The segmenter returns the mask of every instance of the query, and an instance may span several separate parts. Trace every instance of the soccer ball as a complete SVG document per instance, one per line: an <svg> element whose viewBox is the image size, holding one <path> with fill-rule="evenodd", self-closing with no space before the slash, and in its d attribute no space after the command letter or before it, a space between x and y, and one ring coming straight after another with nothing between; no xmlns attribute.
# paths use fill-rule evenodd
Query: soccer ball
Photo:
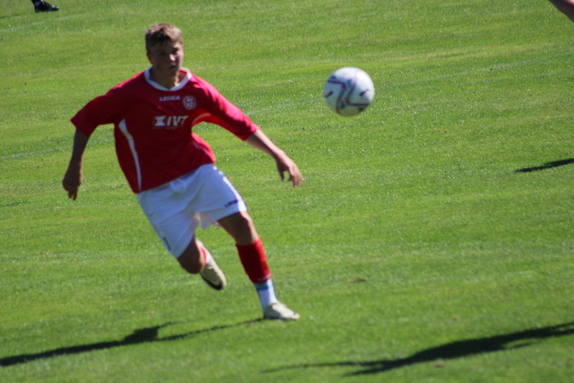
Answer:
<svg viewBox="0 0 574 383"><path fill-rule="evenodd" d="M352 67L344 67L333 72L326 82L323 94L328 106L339 115L344 116L354 116L360 113L368 107L374 98L375 94L375 90L374 85L369 75L364 71L358 68Z"/></svg>

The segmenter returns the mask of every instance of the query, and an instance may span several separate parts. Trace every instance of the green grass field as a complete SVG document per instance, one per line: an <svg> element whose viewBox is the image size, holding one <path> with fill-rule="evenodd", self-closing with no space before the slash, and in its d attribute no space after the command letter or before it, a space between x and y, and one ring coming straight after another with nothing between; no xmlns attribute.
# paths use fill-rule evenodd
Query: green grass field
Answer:
<svg viewBox="0 0 574 383"><path fill-rule="evenodd" d="M574 137L574 25L546 1L302 0L233 1L221 0L52 0L61 11L36 15L29 0L2 0L0 15L0 382L574 382ZM296 323L263 322L254 289L243 272L230 238L217 228L198 232L228 276L229 288L218 294L182 271L155 236L116 164L111 126L98 128L85 155L85 182L75 203L68 199L60 184L70 156L73 128L68 120L89 100L148 67L143 45L144 29L156 22L173 22L184 31L187 67L219 88L224 95L250 115L299 165L307 180L299 190L279 181L271 160L215 125L201 125L195 130L213 146L220 166L243 195L267 248L278 297L302 315ZM373 105L358 117L342 118L329 111L322 98L322 86L333 69L354 65L370 73L378 91Z"/></svg>

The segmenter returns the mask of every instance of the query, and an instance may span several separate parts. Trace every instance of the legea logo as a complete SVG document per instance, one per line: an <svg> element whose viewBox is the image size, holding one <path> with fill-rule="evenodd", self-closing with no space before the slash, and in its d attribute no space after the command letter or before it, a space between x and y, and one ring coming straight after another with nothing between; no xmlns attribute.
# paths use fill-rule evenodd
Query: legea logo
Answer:
<svg viewBox="0 0 574 383"><path fill-rule="evenodd" d="M175 129L181 127L183 127L186 120L189 116L156 116L155 119L154 129Z"/></svg>

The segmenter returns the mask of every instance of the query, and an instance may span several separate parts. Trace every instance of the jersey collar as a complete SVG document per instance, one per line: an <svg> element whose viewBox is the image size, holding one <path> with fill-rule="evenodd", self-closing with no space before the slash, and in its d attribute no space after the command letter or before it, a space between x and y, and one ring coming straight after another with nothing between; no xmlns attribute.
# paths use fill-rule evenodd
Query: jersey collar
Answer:
<svg viewBox="0 0 574 383"><path fill-rule="evenodd" d="M180 73L185 73L184 80L180 81L178 85L172 88L167 88L159 84L151 79L151 73L150 75L151 67L144 71L144 75L146 80L150 85L159 90L166 91L177 91L183 88L192 78L192 74L189 69L185 68L181 68Z"/></svg>

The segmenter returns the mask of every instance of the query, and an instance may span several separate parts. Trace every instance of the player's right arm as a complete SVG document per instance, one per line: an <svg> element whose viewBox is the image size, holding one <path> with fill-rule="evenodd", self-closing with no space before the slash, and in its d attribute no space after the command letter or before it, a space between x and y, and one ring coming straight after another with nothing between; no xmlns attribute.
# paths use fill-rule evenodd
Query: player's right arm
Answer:
<svg viewBox="0 0 574 383"><path fill-rule="evenodd" d="M68 193L69 198L76 200L79 188L83 180L82 165L83 155L90 137L76 129L73 144L72 153L68 168L64 176L62 183L63 187Z"/></svg>
<svg viewBox="0 0 574 383"><path fill-rule="evenodd" d="M76 129L73 144L72 153L68 168L62 181L63 188L68 192L68 196L74 201L77 197L79 187L83 180L82 165L83 155L90 137L97 126L105 124L116 123L125 105L124 98L118 95L116 88L112 88L109 92L102 96L97 97L84 106L71 120Z"/></svg>

